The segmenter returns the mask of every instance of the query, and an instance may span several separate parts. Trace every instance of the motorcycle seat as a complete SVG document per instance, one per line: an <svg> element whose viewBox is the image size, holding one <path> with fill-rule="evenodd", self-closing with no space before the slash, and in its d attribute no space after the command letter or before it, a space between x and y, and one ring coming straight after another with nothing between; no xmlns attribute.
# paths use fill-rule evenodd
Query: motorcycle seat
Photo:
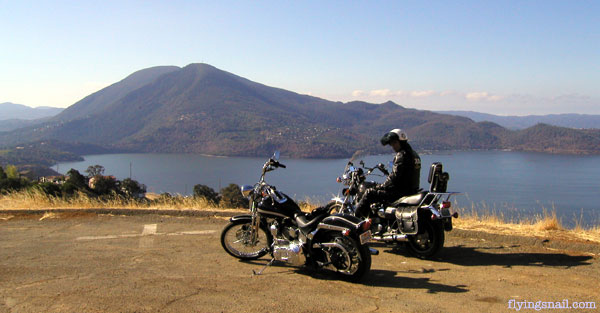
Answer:
<svg viewBox="0 0 600 313"><path fill-rule="evenodd" d="M412 206L420 204L427 193L428 192L421 192L416 194L408 196L402 197L394 202L392 206L396 207L403 206Z"/></svg>
<svg viewBox="0 0 600 313"><path fill-rule="evenodd" d="M311 227L320 222L322 216L319 215L315 217L311 220L308 220L305 215L301 214L296 214L295 217L296 222L301 229L311 228Z"/></svg>

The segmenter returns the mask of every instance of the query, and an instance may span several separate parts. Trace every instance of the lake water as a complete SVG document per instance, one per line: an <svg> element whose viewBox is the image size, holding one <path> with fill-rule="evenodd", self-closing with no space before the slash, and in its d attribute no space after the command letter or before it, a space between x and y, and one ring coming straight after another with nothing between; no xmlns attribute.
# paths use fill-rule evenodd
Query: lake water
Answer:
<svg viewBox="0 0 600 313"><path fill-rule="evenodd" d="M598 225L600 221L600 156L580 156L506 151L462 152L421 155L423 165L421 186L427 189L427 175L432 162L443 162L444 170L450 173L448 191L461 191L464 195L457 196L455 205L469 210L473 209L483 213L495 212L503 215L507 220L533 216L544 211L556 211L564 225L573 227L576 219L584 226ZM118 179L131 178L147 185L148 192L161 193L165 192L191 195L195 184L201 184L209 186L216 190L229 184L253 184L258 180L262 166L269 154L263 158L223 157L214 157L191 154L108 154L84 156L85 161L61 163L56 166L59 172L64 173L73 168L83 173L88 166L99 164L105 167L105 174L115 175ZM334 195L338 194L342 186L334 181L344 169L347 159L291 159L282 157L281 162L287 165L287 169L279 169L267 174L267 181L297 199L325 203ZM393 154L362 157L368 167L379 163L389 164ZM370 176L371 180L381 180L380 176Z"/></svg>

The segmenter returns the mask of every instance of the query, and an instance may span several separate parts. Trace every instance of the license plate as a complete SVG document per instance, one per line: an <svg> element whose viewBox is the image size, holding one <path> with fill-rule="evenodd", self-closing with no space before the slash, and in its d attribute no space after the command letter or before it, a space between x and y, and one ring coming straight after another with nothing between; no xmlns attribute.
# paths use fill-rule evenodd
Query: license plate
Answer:
<svg viewBox="0 0 600 313"><path fill-rule="evenodd" d="M370 230L367 231L359 235L361 245L363 245L371 241L372 235Z"/></svg>

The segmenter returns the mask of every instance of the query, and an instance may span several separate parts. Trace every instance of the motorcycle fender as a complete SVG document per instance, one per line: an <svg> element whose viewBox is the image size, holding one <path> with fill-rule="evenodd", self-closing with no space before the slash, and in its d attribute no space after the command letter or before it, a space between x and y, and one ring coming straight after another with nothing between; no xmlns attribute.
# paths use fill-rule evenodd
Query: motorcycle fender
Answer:
<svg viewBox="0 0 600 313"><path fill-rule="evenodd" d="M307 236L309 240L314 241L319 241L321 236L329 232L334 231L340 231L349 230L357 236L356 232L360 223L362 222L362 220L352 215L346 214L336 214L327 217L322 220L314 231Z"/></svg>
<svg viewBox="0 0 600 313"><path fill-rule="evenodd" d="M252 216L248 214L244 214L242 215L237 215L230 218L230 222L233 222L241 220L247 220L251 221L252 220Z"/></svg>
<svg viewBox="0 0 600 313"><path fill-rule="evenodd" d="M420 208L431 213L436 216L436 219L441 222L445 231L451 231L453 228L452 221L452 217L448 215L448 216L445 215L433 206L427 206L422 208Z"/></svg>

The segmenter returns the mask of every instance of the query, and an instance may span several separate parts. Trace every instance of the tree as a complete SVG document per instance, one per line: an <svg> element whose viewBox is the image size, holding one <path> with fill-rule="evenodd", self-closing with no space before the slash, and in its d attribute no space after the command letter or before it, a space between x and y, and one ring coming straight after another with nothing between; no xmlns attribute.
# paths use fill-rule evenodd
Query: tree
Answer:
<svg viewBox="0 0 600 313"><path fill-rule="evenodd" d="M249 203L248 199L247 199L241 194L240 187L236 184L229 184L228 186L220 190L221 198L221 205L228 207L236 208L247 207Z"/></svg>
<svg viewBox="0 0 600 313"><path fill-rule="evenodd" d="M88 175L88 177L101 176L104 174L105 169L103 166L99 165L94 165L92 166L88 166L88 167L85 171Z"/></svg>
<svg viewBox="0 0 600 313"><path fill-rule="evenodd" d="M129 178L125 178L121 183L121 189L123 193L130 197L138 197L146 192L146 186L136 181Z"/></svg>
<svg viewBox="0 0 600 313"><path fill-rule="evenodd" d="M6 171L7 178L19 178L20 175L19 174L17 167L13 165L7 165L6 168L5 173Z"/></svg>
<svg viewBox="0 0 600 313"><path fill-rule="evenodd" d="M100 195L104 195L109 194L114 191L115 192L119 191L119 185L115 177L111 176L101 176L99 175L92 178L94 180L93 187L93 191Z"/></svg>
<svg viewBox="0 0 600 313"><path fill-rule="evenodd" d="M67 173L68 178L66 182L64 183L69 183L79 189L86 188L87 186L86 178L76 170L74 169L70 169Z"/></svg>
<svg viewBox="0 0 600 313"><path fill-rule="evenodd" d="M217 204L219 203L219 194L216 192L211 188L205 185L197 184L199 185L195 185L193 189L194 197L203 198L212 203Z"/></svg>
<svg viewBox="0 0 600 313"><path fill-rule="evenodd" d="M7 175L2 167L0 165L0 180L2 180L7 179Z"/></svg>

